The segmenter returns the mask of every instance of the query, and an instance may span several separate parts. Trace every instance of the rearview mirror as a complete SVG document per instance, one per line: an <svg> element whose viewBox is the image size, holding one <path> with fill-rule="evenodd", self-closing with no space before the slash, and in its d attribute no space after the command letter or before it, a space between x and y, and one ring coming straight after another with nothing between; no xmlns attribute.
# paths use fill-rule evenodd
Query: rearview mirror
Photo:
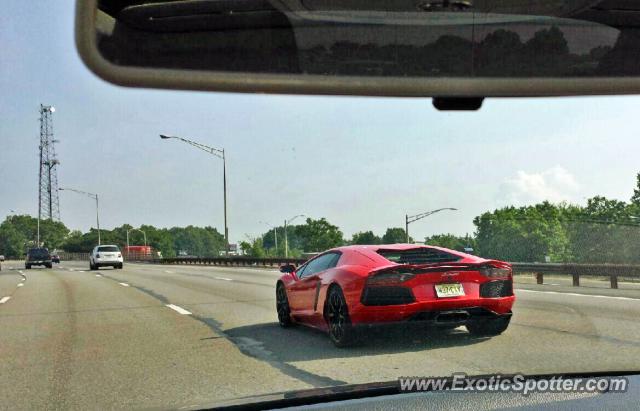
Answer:
<svg viewBox="0 0 640 411"><path fill-rule="evenodd" d="M295 265L289 264L284 265L280 266L280 272L285 273L291 273L295 272L296 268Z"/></svg>
<svg viewBox="0 0 640 411"><path fill-rule="evenodd" d="M586 0L515 2L500 0L448 1L434 0L397 0L368 2L352 0L167 0L161 1L135 0L117 1L79 0L77 4L76 39L79 52L85 63L97 74L108 81L127 86L227 91L287 93L460 97L521 96L640 93L640 7L631 2L618 2Z"/></svg>

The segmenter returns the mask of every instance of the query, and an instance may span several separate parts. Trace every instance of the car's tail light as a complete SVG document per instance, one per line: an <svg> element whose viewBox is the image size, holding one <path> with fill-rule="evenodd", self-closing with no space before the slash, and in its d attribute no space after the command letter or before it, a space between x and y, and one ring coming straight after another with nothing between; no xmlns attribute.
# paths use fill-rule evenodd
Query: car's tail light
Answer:
<svg viewBox="0 0 640 411"><path fill-rule="evenodd" d="M100 258L100 254L96 254L96 258Z"/></svg>
<svg viewBox="0 0 640 411"><path fill-rule="evenodd" d="M512 273L512 269L505 267L485 266L479 269L480 274L488 278L506 278L511 277Z"/></svg>
<svg viewBox="0 0 640 411"><path fill-rule="evenodd" d="M398 271L385 271L383 272L377 273L371 276L367 280L367 286L390 286L399 285L413 278L415 274L411 273Z"/></svg>
<svg viewBox="0 0 640 411"><path fill-rule="evenodd" d="M502 279L504 280L498 280L488 281L480 285L480 296L484 298L497 298L511 296L513 295L513 288L512 281Z"/></svg>

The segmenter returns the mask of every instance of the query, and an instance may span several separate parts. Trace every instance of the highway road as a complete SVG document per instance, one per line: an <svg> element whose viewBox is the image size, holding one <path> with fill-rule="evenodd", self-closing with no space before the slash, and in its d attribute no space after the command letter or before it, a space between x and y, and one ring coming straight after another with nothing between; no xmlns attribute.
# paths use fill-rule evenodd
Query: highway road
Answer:
<svg viewBox="0 0 640 411"><path fill-rule="evenodd" d="M511 327L502 335L489 339L473 338L462 328L446 333L403 329L371 333L363 345L347 349L336 349L323 333L300 327L281 330L276 321L274 294L277 271L264 269L126 264L123 270L102 269L97 272L89 271L87 263L65 262L51 269L24 270L21 262L5 262L0 273L0 409L110 409L194 406L243 396L340 384L392 380L402 376L449 375L454 372L482 373L545 373L608 370L640 370L640 290L631 286L616 290L594 287L573 287L566 285L537 285L519 281L516 290L517 300Z"/></svg>

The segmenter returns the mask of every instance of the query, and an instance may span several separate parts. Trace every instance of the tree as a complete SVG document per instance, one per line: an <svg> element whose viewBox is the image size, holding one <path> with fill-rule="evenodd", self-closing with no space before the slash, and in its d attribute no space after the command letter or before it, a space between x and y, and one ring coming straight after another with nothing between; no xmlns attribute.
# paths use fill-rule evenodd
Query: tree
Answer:
<svg viewBox="0 0 640 411"><path fill-rule="evenodd" d="M451 234L441 234L437 235L430 236L425 238L425 244L442 247L463 252L468 248L472 248L474 252L477 247L475 238L467 234L463 237L458 236Z"/></svg>
<svg viewBox="0 0 640 411"><path fill-rule="evenodd" d="M636 187L634 188L634 192L632 197L631 198L631 203L635 205L636 206L640 207L640 173L638 173L636 177L637 181L636 182Z"/></svg>
<svg viewBox="0 0 640 411"><path fill-rule="evenodd" d="M384 244L406 243L406 231L402 228L396 227L394 228L388 228L380 241ZM409 238L409 243L413 242L413 238Z"/></svg>
<svg viewBox="0 0 640 411"><path fill-rule="evenodd" d="M14 227L9 225L8 227L0 228L0 254L4 255L8 258L15 258L17 259L22 258L26 249L27 238L24 234L20 232Z"/></svg>
<svg viewBox="0 0 640 411"><path fill-rule="evenodd" d="M352 241L351 239L351 244L368 245L373 245L381 243L381 238L377 236L371 231L364 232L360 232L353 234Z"/></svg>
<svg viewBox="0 0 640 411"><path fill-rule="evenodd" d="M249 241L241 241L240 246L243 251L245 255L257 258L263 258L267 256L266 252L263 246L263 242L261 237L259 237L254 239L249 237Z"/></svg>
<svg viewBox="0 0 640 411"><path fill-rule="evenodd" d="M331 224L324 218L316 220L307 217L306 224L295 226L296 235L300 237L302 249L307 252L317 252L340 246L344 244L343 235L337 226Z"/></svg>
<svg viewBox="0 0 640 411"><path fill-rule="evenodd" d="M543 262L547 256L553 261L566 261L569 257L569 241L561 220L562 214L560 208L548 202L535 205L517 208L508 207L485 213L475 218L477 246L479 254L486 257L518 262Z"/></svg>
<svg viewBox="0 0 640 411"><path fill-rule="evenodd" d="M28 248L36 246L38 220L28 215L16 215L8 216L0 225L0 251L12 257L22 257ZM69 232L69 231L63 223L47 219L40 221L40 239L41 245L52 250L60 248Z"/></svg>
<svg viewBox="0 0 640 411"><path fill-rule="evenodd" d="M569 241L573 261L584 263L640 263L640 221L636 220L638 208L635 204L629 204L616 200L612 200L601 196L597 196L587 200L587 207L575 207L565 210L564 224Z"/></svg>

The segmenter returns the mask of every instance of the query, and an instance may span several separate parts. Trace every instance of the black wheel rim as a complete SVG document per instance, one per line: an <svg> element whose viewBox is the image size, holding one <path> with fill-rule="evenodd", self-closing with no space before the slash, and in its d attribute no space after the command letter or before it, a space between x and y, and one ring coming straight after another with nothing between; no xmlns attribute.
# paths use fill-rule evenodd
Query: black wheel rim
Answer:
<svg viewBox="0 0 640 411"><path fill-rule="evenodd" d="M338 292L332 292L330 297L328 311L328 317L331 335L333 336L336 341L340 341L344 337L346 322L346 306L342 297Z"/></svg>
<svg viewBox="0 0 640 411"><path fill-rule="evenodd" d="M288 298L287 300L286 292L283 286L278 286L276 293L276 301L278 318L280 323L285 323L288 321L289 313Z"/></svg>

